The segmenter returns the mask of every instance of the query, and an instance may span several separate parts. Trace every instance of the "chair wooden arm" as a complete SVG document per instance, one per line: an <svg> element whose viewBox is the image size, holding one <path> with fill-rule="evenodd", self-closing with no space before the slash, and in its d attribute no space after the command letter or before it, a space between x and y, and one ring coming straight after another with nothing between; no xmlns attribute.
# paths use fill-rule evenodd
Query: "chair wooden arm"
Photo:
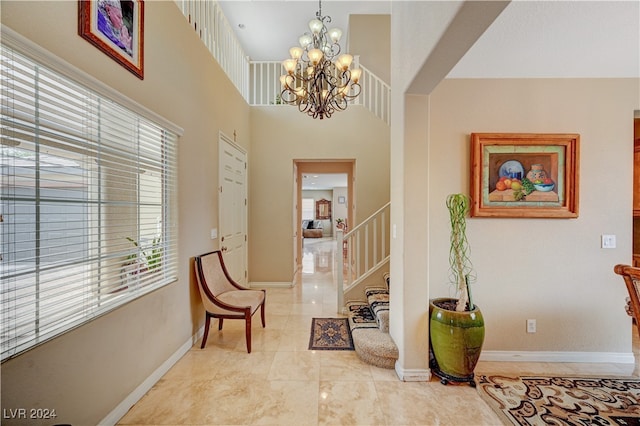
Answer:
<svg viewBox="0 0 640 426"><path fill-rule="evenodd" d="M627 304L625 307L626 312L632 317L636 325L640 325L640 268L622 264L614 265L614 272L623 277L627 290L629 296ZM638 332L640 333L640 328Z"/></svg>

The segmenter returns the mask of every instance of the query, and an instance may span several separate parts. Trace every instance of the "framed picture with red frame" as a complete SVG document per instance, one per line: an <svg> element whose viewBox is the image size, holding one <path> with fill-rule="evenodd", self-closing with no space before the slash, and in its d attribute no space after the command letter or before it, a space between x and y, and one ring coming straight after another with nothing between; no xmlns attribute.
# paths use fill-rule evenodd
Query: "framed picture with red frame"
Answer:
<svg viewBox="0 0 640 426"><path fill-rule="evenodd" d="M144 0L78 0L78 33L84 38L139 78L144 79Z"/></svg>

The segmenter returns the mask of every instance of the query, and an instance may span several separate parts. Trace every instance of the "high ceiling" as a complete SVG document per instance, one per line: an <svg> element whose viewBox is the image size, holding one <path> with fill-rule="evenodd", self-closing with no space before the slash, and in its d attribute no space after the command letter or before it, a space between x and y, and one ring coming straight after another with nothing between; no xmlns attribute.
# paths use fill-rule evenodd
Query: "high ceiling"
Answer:
<svg viewBox="0 0 640 426"><path fill-rule="evenodd" d="M289 48L298 44L298 38L305 32L309 31L308 22L315 18L319 3L313 0L293 1L247 0L217 0L221 7L227 19L234 30L247 55L254 61L279 61L289 57ZM390 1L344 1L326 0L321 3L323 16L329 15L333 21L327 27L332 28L337 27L343 30L343 40L347 34L349 14L389 14L391 10ZM343 46L345 40L340 41Z"/></svg>
<svg viewBox="0 0 640 426"><path fill-rule="evenodd" d="M347 174L311 173L303 175L302 185L301 186L303 190L330 190L339 187L347 187Z"/></svg>
<svg viewBox="0 0 640 426"><path fill-rule="evenodd" d="M453 69L449 76L454 77L640 77L640 4L639 0L619 1L531 1L516 0L511 3ZM281 60L288 57L288 49L297 43L298 37L307 30L307 22L314 18L319 5L316 1L218 0L225 14L251 60ZM330 15L333 21L330 26L341 27L346 35L349 14L388 14L399 0L385 1L344 1L326 0L322 2L322 15Z"/></svg>

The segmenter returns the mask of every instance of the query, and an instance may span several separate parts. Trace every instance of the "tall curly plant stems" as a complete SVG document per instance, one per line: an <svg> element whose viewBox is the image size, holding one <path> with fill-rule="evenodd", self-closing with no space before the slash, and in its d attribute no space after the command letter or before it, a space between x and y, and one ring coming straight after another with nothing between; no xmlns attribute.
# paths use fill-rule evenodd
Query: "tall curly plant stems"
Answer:
<svg viewBox="0 0 640 426"><path fill-rule="evenodd" d="M473 266L469 257L470 248L466 235L466 218L471 206L471 201L469 197L463 194L451 194L447 197L446 204L449 211L451 228L449 261L450 265L450 281L457 286L458 300L456 307L456 311L465 311L469 304L469 311L474 308L469 287L469 283L475 280L475 275L473 270Z"/></svg>

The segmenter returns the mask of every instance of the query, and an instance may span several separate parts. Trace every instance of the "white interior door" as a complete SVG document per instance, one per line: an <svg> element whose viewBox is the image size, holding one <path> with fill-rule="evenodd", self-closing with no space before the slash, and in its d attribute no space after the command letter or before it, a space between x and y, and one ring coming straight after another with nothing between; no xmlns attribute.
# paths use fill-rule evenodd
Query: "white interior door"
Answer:
<svg viewBox="0 0 640 426"><path fill-rule="evenodd" d="M236 145L222 133L220 133L219 144L219 224L220 248L223 252L224 261L229 273L234 280L243 285L247 285L247 186L246 182L247 168L246 152Z"/></svg>

